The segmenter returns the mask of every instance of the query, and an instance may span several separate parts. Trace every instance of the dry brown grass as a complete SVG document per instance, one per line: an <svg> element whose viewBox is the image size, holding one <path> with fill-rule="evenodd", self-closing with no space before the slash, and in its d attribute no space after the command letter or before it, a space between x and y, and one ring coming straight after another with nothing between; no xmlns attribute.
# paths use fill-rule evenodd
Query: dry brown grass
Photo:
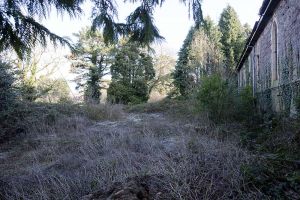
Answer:
<svg viewBox="0 0 300 200"><path fill-rule="evenodd" d="M215 127L207 127L203 129L197 129L194 125L176 121L171 121L161 114L130 114L116 121L109 121L93 122L85 117L79 116L66 117L57 121L52 126L42 125L35 128L21 141L11 144L6 144L0 148L0 196L4 199L79 199L83 196L100 189L105 190L115 182L123 182L132 177L140 177L147 176L154 177L159 186L156 199L254 199L259 194L241 191L243 184L243 177L240 171L241 165L249 163L251 159L249 153L239 148L235 142L211 137L209 133Z"/></svg>

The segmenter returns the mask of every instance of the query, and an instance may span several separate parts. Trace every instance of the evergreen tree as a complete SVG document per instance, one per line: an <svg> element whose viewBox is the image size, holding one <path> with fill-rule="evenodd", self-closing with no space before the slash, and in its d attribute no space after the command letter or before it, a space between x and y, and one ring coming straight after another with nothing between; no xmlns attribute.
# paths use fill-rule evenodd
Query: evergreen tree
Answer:
<svg viewBox="0 0 300 200"><path fill-rule="evenodd" d="M153 65L153 61L151 56L136 45L136 43L126 42L120 45L115 55L113 63L111 67L112 82L108 90L108 99L115 103L134 104L148 101L150 91L149 90L149 84L151 80L155 77L155 73Z"/></svg>
<svg viewBox="0 0 300 200"><path fill-rule="evenodd" d="M231 6L228 6L228 7L224 9L221 15L219 23L220 30L222 34L221 41L222 45L222 49L224 56L224 62L227 72L230 73L234 72L236 66L238 62L242 52L245 39L245 37L244 28L243 28L236 12Z"/></svg>
<svg viewBox="0 0 300 200"><path fill-rule="evenodd" d="M178 88L179 92L182 96L186 96L187 94L190 83L189 76L189 52L191 43L196 29L193 27L192 27L186 37L180 50L178 54L178 60L176 61L175 70L173 75L174 79L174 85Z"/></svg>
<svg viewBox="0 0 300 200"><path fill-rule="evenodd" d="M220 70L221 60L222 58L220 38L221 40L221 34L218 28L208 16L199 28L192 28L186 38L182 47L179 52L179 56L175 67L174 78L174 85L178 88L181 95L186 96L192 88L200 82L200 78L203 76L214 73Z"/></svg>
<svg viewBox="0 0 300 200"><path fill-rule="evenodd" d="M77 43L74 48L73 54L69 57L72 62L72 67L73 71L79 75L76 79L77 84L77 88L83 88L84 92L85 101L90 102L94 102L99 103L101 92L100 94L100 90L102 85L102 79L104 76L109 74L109 68L111 64L113 46L107 46L104 41L103 35L99 32L95 32L90 29L83 29L80 33L76 35L79 39Z"/></svg>
<svg viewBox="0 0 300 200"><path fill-rule="evenodd" d="M15 71L12 70L12 66L8 65L10 64L5 63L0 60L0 72L1 70L0 77L0 119L2 119L2 117L1 115L10 108L14 106L15 101L17 98L17 94L15 86L14 88L15 76ZM0 133L0 139L2 135Z"/></svg>

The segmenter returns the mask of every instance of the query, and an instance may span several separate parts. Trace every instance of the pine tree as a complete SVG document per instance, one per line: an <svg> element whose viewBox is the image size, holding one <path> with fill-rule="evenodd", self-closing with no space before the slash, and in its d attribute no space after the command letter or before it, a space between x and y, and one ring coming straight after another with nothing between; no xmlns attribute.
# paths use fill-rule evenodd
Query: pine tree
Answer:
<svg viewBox="0 0 300 200"><path fill-rule="evenodd" d="M193 27L188 34L178 55L179 56L175 67L174 78L174 85L178 88L181 95L186 96L194 86L200 83L200 78L203 76L214 73L220 70L222 56L220 38L221 40L221 34L218 28L208 16L203 22L203 24L198 28Z"/></svg>
<svg viewBox="0 0 300 200"><path fill-rule="evenodd" d="M193 27L192 27L186 37L180 50L178 54L178 58L176 62L174 74L173 73L174 81L174 85L178 88L179 92L182 96L186 96L187 94L190 83L189 82L189 56L190 46L196 29Z"/></svg>
<svg viewBox="0 0 300 200"><path fill-rule="evenodd" d="M243 46L245 39L244 35L244 30L236 12L231 6L228 6L228 7L224 9L221 15L219 23L220 30L222 34L221 41L222 45L222 49L224 56L224 60L226 68L230 74L233 72L238 62L240 57L243 50Z"/></svg>
<svg viewBox="0 0 300 200"><path fill-rule="evenodd" d="M112 54L114 47L110 45L108 46L105 44L104 39L101 33L97 31L95 32L90 29L86 28L81 31L76 35L79 39L77 43L74 47L73 54L69 57L72 62L72 71L79 75L76 79L77 84L77 88L83 88L85 100L89 102L99 103L101 94L100 90L102 86L102 80L104 76L110 73L109 68L111 64Z"/></svg>
<svg viewBox="0 0 300 200"><path fill-rule="evenodd" d="M152 57L135 43L129 42L127 41L119 46L114 58L111 68L112 82L108 90L108 99L115 103L133 104L137 103L146 102L149 97L150 89L149 85L151 80L155 77L155 72L154 70Z"/></svg>

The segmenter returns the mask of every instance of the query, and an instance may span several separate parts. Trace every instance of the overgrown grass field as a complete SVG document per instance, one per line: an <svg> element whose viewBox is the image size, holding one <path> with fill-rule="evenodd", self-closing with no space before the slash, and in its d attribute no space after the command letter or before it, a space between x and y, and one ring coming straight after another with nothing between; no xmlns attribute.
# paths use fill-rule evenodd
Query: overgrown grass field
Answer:
<svg viewBox="0 0 300 200"><path fill-rule="evenodd" d="M146 191L144 195L146 199L254 199L262 196L259 190L248 190L242 170L242 166L249 165L253 162L252 154L239 146L239 141L230 136L221 128L214 125L204 116L198 116L197 120L191 121L179 120L170 114L183 108L176 103L169 102L170 108L164 110L157 110L153 104L148 105L154 110L148 112L138 113L136 108L132 108L135 112L124 112L120 106L79 106L69 107L64 105L59 109L61 113L55 114L58 107L44 106L39 113L35 122L28 127L25 135L17 136L19 140L10 140L11 142L2 144L0 150L0 194L2 199L80 199L84 198L89 199L135 199L127 194L118 194L123 188L117 189L116 182L129 188L134 186L125 184L135 179L135 184ZM51 123L43 118L42 113L53 119ZM137 199L138 193L133 193Z"/></svg>

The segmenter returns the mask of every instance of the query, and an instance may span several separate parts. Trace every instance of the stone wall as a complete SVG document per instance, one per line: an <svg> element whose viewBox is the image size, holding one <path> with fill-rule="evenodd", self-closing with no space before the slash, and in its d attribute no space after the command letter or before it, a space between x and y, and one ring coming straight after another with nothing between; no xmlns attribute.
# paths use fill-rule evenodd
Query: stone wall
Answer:
<svg viewBox="0 0 300 200"><path fill-rule="evenodd" d="M277 112L286 111L293 114L295 111L294 99L300 95L300 14L300 0L282 0L273 15L251 52L244 65L239 72L239 86L242 87L245 85L252 85L254 93L257 96L259 108L264 112ZM274 29L277 25L277 69L278 78L273 78L276 76L276 72L274 63L274 49L275 45L274 40Z"/></svg>

